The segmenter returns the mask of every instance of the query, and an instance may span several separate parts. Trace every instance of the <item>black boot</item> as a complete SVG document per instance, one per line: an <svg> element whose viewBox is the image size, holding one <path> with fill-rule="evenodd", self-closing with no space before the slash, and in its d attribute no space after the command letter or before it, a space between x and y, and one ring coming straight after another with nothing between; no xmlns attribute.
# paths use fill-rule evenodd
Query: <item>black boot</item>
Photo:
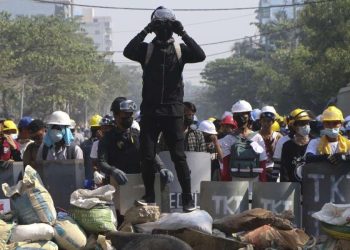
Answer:
<svg viewBox="0 0 350 250"><path fill-rule="evenodd" d="M182 193L182 200L183 212L187 213L196 210L196 205L195 207L194 201L192 197L192 194L190 193Z"/></svg>
<svg viewBox="0 0 350 250"><path fill-rule="evenodd" d="M154 193L152 194L146 194L139 200L137 200L135 204L138 205L143 205L143 206L151 204L155 204L155 195Z"/></svg>

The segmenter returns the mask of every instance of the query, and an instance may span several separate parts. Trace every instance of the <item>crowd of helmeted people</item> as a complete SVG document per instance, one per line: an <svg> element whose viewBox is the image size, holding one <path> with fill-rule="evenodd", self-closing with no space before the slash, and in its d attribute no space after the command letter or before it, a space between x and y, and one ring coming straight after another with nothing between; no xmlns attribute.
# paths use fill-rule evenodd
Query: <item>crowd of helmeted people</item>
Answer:
<svg viewBox="0 0 350 250"><path fill-rule="evenodd" d="M210 153L211 159L211 180L216 181L224 181L239 180L250 178L257 181L270 182L298 182L302 179L299 167L306 163L321 161L327 161L331 164L337 164L348 161L350 157L350 116L344 118L341 110L334 106L327 107L322 114L316 116L307 110L298 107L285 116L279 115L273 106L265 106L260 109L254 109L247 101L239 100L233 104L231 111L225 111L220 119L212 117L198 122L196 114L197 110L195 104L188 102L184 102L183 130L185 151ZM123 97L118 97L113 103L111 109L113 115L93 115L90 119L88 133L75 124L66 112L56 111L49 115L45 121L27 116L21 118L17 125L12 119L1 119L1 143L0 160L5 161L23 161L24 166L29 165L35 167L38 161L48 160L84 159L87 185L91 186L98 186L108 183L112 175L119 185L128 182L126 174L141 172L142 165L140 159L140 115L134 102ZM154 166L154 172L159 171L164 180L170 183L174 178L173 173L167 170L157 154ZM168 151L164 136L160 132L156 152Z"/></svg>

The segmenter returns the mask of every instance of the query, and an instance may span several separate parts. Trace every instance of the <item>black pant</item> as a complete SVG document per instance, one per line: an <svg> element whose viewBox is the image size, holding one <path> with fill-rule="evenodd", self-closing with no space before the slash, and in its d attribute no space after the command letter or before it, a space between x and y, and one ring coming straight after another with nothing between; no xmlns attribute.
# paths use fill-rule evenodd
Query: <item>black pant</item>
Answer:
<svg viewBox="0 0 350 250"><path fill-rule="evenodd" d="M163 135L170 152L171 158L174 163L180 185L183 193L191 193L191 184L190 171L186 161L186 156L184 152L183 118L181 117L149 116L145 116L141 118L140 126L141 124L140 141L141 158L142 166L141 170L146 192L146 196L154 196L154 186L155 170L154 165L157 143L160 132L163 132Z"/></svg>

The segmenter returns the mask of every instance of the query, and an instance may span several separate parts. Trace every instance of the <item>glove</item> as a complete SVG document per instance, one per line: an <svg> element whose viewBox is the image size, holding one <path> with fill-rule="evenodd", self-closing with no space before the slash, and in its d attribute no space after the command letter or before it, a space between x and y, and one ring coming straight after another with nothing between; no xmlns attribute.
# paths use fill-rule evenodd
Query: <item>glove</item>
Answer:
<svg viewBox="0 0 350 250"><path fill-rule="evenodd" d="M174 181L174 176L172 172L170 170L166 169L162 169L159 171L161 179L166 183L170 183Z"/></svg>
<svg viewBox="0 0 350 250"><path fill-rule="evenodd" d="M151 22L143 29L144 32L148 34L148 33L152 33L154 30L154 24L155 23Z"/></svg>
<svg viewBox="0 0 350 250"><path fill-rule="evenodd" d="M182 37L182 36L186 34L186 31L185 33L184 28L180 21L177 20L173 22L172 25L173 32Z"/></svg>
<svg viewBox="0 0 350 250"><path fill-rule="evenodd" d="M350 155L340 154L341 153L336 153L332 155L331 154L328 158L328 161L332 164L336 165L341 163L342 162L346 162L350 160Z"/></svg>
<svg viewBox="0 0 350 250"><path fill-rule="evenodd" d="M127 183L128 181L128 180L125 173L122 171L116 168L114 168L111 172L111 174L115 179L119 185L123 185Z"/></svg>
<svg viewBox="0 0 350 250"><path fill-rule="evenodd" d="M328 159L328 160L331 164L336 165L340 164L343 160L342 158L342 154L336 153L334 154L329 156Z"/></svg>
<svg viewBox="0 0 350 250"><path fill-rule="evenodd" d="M97 171L94 171L94 176L93 180L94 178L94 182L96 185L100 185L102 184L104 179L105 179L105 176L101 174Z"/></svg>

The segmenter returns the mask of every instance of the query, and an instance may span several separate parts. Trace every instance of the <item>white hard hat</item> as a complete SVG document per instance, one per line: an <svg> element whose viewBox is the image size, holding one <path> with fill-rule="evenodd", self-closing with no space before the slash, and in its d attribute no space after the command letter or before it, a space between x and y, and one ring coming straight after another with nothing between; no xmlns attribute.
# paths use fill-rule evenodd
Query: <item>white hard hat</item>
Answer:
<svg viewBox="0 0 350 250"><path fill-rule="evenodd" d="M151 19L152 21L155 20L168 21L166 20L175 21L176 19L174 12L170 9L166 8L162 6L159 6L152 14Z"/></svg>
<svg viewBox="0 0 350 250"><path fill-rule="evenodd" d="M261 113L272 113L276 115L277 113L274 107L272 106L265 106L261 109Z"/></svg>
<svg viewBox="0 0 350 250"><path fill-rule="evenodd" d="M208 120L206 120L202 121L199 125L198 130L205 133L212 134L217 134L217 133L214 123Z"/></svg>
<svg viewBox="0 0 350 250"><path fill-rule="evenodd" d="M72 119L71 118L71 123L69 127L71 129L75 129L76 125L76 122Z"/></svg>
<svg viewBox="0 0 350 250"><path fill-rule="evenodd" d="M232 113L239 113L246 112L250 112L252 111L252 107L247 101L243 100L239 100L239 101L234 104L233 103L232 109Z"/></svg>
<svg viewBox="0 0 350 250"><path fill-rule="evenodd" d="M49 125L59 125L70 126L71 124L71 120L69 116L66 112L60 111L55 111L49 116L46 123Z"/></svg>

